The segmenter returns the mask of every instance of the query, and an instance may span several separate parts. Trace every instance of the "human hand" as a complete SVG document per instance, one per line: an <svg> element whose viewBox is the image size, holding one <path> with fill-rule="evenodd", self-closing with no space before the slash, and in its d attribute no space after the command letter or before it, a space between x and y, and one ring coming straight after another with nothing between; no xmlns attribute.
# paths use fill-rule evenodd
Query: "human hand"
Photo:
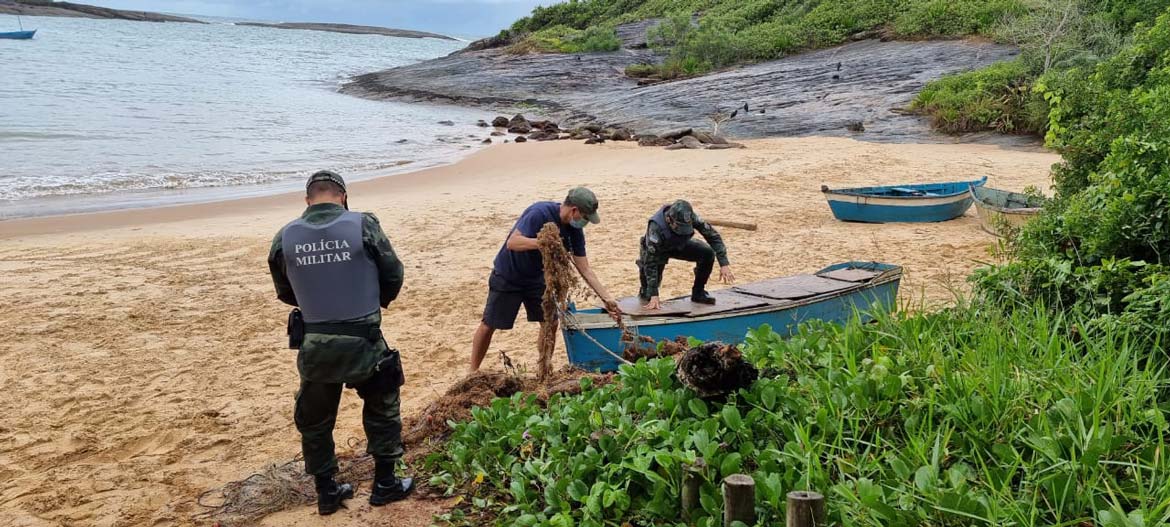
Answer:
<svg viewBox="0 0 1170 527"><path fill-rule="evenodd" d="M730 265L725 266L721 266L719 271L719 275L720 281L725 284L731 284L735 282L735 278Z"/></svg>
<svg viewBox="0 0 1170 527"><path fill-rule="evenodd" d="M603 300L605 310L607 311L611 318L615 320L615 322L620 322L622 314L622 311L616 300L612 299Z"/></svg>
<svg viewBox="0 0 1170 527"><path fill-rule="evenodd" d="M660 300L658 296L653 296L644 306L643 304L643 309L648 310L657 310L661 308L661 304Z"/></svg>

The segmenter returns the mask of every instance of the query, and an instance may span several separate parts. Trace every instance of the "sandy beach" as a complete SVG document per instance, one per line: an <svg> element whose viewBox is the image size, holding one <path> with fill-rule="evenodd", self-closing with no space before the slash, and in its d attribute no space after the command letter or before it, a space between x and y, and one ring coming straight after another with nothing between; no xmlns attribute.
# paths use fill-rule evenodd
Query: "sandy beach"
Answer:
<svg viewBox="0 0 1170 527"><path fill-rule="evenodd" d="M0 343L0 384L8 395L0 400L0 524L18 526L63 525L192 525L198 494L296 456L300 443L290 415L298 381L294 352L284 348L286 307L275 299L265 260L272 235L305 207L301 195L284 195L198 205L0 222L0 323L11 332ZM876 260L904 265L903 302L946 302L977 262L990 260L995 239L979 229L974 209L958 220L937 224L866 225L835 222L819 190L822 183L831 187L989 178L988 186L1005 189L1048 188L1055 154L978 145L891 145L822 138L749 140L747 150L668 151L621 142L589 147L573 141L492 146L453 165L352 184L350 207L376 213L406 268L406 286L384 315L384 333L403 354L408 384L402 390L404 414L414 413L464 375L472 333L482 311L492 259L518 214L535 200L560 200L573 185L589 185L600 198L602 223L586 230L590 260L603 282L619 297L637 293L637 241L657 204L687 197L705 218L758 223L758 232L721 228L737 277L743 282L809 271L843 260ZM308 506L269 516L263 525L427 525L437 503L371 509L365 502L367 481L350 508L324 522ZM502 370L497 351L503 349L519 364L535 368L536 325L520 323L515 331L498 333L484 367ZM335 436L339 445L362 436L359 398L346 391ZM691 269L681 262L667 266L663 295L688 293Z"/></svg>

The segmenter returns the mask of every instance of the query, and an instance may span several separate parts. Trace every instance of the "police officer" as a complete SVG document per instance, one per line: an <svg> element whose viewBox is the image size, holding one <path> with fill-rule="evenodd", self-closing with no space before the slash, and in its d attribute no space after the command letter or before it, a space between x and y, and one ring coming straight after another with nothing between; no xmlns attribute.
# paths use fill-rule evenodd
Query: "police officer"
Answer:
<svg viewBox="0 0 1170 527"><path fill-rule="evenodd" d="M637 263L640 271L640 287L639 297L647 310L660 309L659 289L662 273L670 258L696 262L691 298L692 303L715 304L715 299L708 294L705 288L713 269L714 262L718 260L720 267L720 280L727 284L735 280L728 260L725 246L718 232L694 212L690 203L684 200L677 200L660 208L649 220L647 230L640 243L640 257ZM700 233L708 243L692 239L696 231Z"/></svg>
<svg viewBox="0 0 1170 527"><path fill-rule="evenodd" d="M511 329L523 304L529 321L545 325L541 302L545 287L543 262L536 237L546 223L554 223L558 227L564 247L572 254L572 262L584 280L602 300L611 317L620 318L620 311L615 300L602 285L593 271L586 254L583 228L590 223L599 224L598 201L593 192L583 186L571 190L562 202L549 201L534 203L522 213L495 258L489 281L489 292L481 322L474 335L469 372L475 372L479 369L495 331Z"/></svg>
<svg viewBox="0 0 1170 527"><path fill-rule="evenodd" d="M374 214L348 211L346 184L340 176L327 170L314 173L306 183L306 208L302 216L283 227L273 240L268 261L278 299L299 309L290 317L290 336L301 331L291 321L298 315L303 316L303 336L296 361L301 380L295 403L294 420L301 437L306 472L315 478L320 515L334 514L346 499L353 498L353 485L336 483L333 476L338 470L332 435L343 386L353 387L364 402L363 423L368 443L367 451L375 461L375 482L368 502L377 506L405 498L412 489L411 478L398 479L393 470L403 454L398 390L404 380L398 351L388 347L380 331L380 310L396 298L403 283L403 268Z"/></svg>

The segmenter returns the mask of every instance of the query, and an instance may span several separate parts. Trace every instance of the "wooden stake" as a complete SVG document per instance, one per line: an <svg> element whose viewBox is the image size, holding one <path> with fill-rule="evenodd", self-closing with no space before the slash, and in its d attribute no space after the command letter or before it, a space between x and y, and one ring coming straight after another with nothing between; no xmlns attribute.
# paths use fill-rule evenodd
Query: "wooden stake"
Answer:
<svg viewBox="0 0 1170 527"><path fill-rule="evenodd" d="M826 525L825 497L817 492L805 491L794 491L787 494L787 527L821 527Z"/></svg>
<svg viewBox="0 0 1170 527"><path fill-rule="evenodd" d="M701 484L700 472L695 466L684 466L683 483L681 493L682 516L684 520L690 521L694 510L700 507L700 482Z"/></svg>
<svg viewBox="0 0 1170 527"><path fill-rule="evenodd" d="M720 220L705 220L711 225L718 226L741 229L751 231L755 231L758 229L758 225L754 223L745 223Z"/></svg>
<svg viewBox="0 0 1170 527"><path fill-rule="evenodd" d="M742 474L734 474L725 478L723 482L724 514L724 527L730 527L734 521L739 521L750 526L756 524L755 503L755 482L750 476Z"/></svg>

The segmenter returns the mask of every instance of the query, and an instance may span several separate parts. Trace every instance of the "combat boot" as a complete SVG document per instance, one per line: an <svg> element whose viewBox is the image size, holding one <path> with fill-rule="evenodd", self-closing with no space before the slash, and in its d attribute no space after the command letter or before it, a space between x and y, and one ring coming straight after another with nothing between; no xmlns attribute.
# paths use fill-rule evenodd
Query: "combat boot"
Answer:
<svg viewBox="0 0 1170 527"><path fill-rule="evenodd" d="M375 462L375 479L369 500L371 506L382 506L392 502L401 500L407 497L413 490L413 478L398 478L394 473L394 462Z"/></svg>
<svg viewBox="0 0 1170 527"><path fill-rule="evenodd" d="M343 501L352 498L354 494L354 490L351 484L339 484L334 481L332 475L326 476L318 476L316 479L316 488L318 495L318 511L320 516L329 515L334 513L344 506Z"/></svg>
<svg viewBox="0 0 1170 527"><path fill-rule="evenodd" d="M708 294L705 290L696 290L692 292L690 300L693 303L712 305L716 304L716 299Z"/></svg>

